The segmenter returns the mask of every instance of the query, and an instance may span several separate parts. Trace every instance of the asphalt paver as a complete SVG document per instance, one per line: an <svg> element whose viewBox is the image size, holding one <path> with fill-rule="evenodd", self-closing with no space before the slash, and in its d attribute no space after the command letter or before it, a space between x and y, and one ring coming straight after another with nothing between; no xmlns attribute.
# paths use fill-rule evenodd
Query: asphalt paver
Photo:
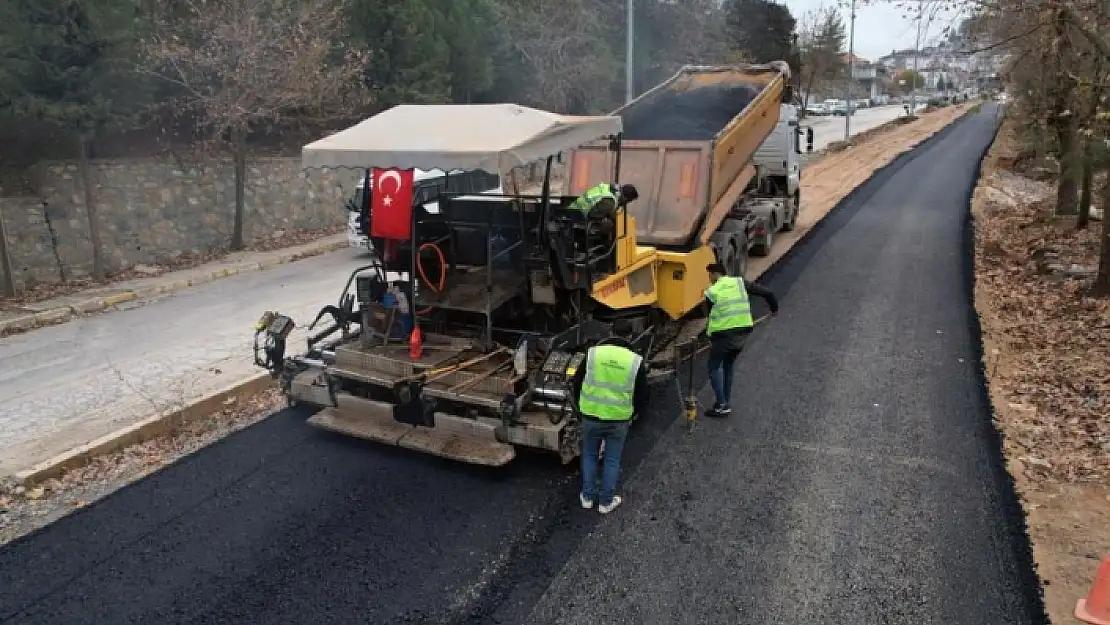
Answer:
<svg viewBox="0 0 1110 625"><path fill-rule="evenodd" d="M734 414L728 420L703 420L691 434L682 422L675 388L656 388L656 411L640 420L625 452L626 504L607 517L577 508L575 472L546 457L526 455L504 470L485 470L315 431L304 424L305 411L285 410L0 550L0 623L359 623L914 624L1045 623L1017 501L1002 465L978 363L978 332L971 306L968 200L979 163L997 128L993 107L985 107L900 159L854 193L763 279L781 297L782 313L754 334L739 364Z"/></svg>

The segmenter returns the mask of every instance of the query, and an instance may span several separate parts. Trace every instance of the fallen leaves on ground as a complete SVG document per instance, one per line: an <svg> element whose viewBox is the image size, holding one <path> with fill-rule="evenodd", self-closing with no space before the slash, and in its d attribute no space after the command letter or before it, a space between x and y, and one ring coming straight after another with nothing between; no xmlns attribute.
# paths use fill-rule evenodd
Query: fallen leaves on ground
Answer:
<svg viewBox="0 0 1110 625"><path fill-rule="evenodd" d="M1073 221L1053 218L1054 187L1049 183L1030 179L1004 170L998 165L1010 163L1016 150L1011 125L1007 121L987 160L973 203L976 226L976 301L984 331L988 376L1010 463L1033 481L1094 482L1110 480L1110 300L1085 296L1097 265L1100 223L1076 232Z"/></svg>

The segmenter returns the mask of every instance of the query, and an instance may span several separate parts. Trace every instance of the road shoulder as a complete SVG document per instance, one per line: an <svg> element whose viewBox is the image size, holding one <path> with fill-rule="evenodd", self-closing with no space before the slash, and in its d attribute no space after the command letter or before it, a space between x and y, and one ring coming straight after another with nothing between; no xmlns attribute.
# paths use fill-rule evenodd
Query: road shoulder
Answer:
<svg viewBox="0 0 1110 625"><path fill-rule="evenodd" d="M1073 622L1074 603L1088 592L1100 559L1110 552L1110 440L1110 383L1104 375L1110 364L1110 301L1083 297L1097 262L1097 222L1086 232L1076 232L1072 223L1051 218L1055 186L1014 173L1019 147L1015 139L1013 122L1006 120L986 159L971 205L975 228L975 304L982 331L985 372L1008 467L1021 499L1049 617L1057 625Z"/></svg>

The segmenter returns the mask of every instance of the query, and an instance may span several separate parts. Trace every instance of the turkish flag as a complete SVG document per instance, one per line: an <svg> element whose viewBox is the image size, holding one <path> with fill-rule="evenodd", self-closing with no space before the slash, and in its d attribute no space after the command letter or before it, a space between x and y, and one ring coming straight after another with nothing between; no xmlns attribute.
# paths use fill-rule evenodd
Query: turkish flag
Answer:
<svg viewBox="0 0 1110 625"><path fill-rule="evenodd" d="M373 168L372 173L371 220L371 237L392 240L407 240L411 238L411 229L414 170L386 169Z"/></svg>

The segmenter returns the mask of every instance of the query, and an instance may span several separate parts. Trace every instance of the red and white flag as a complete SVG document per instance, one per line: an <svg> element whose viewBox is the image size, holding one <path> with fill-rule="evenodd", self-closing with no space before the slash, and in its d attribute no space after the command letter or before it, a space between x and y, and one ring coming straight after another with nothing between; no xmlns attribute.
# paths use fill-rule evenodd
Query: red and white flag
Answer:
<svg viewBox="0 0 1110 625"><path fill-rule="evenodd" d="M373 182L371 198L371 237L392 240L407 240L411 238L411 228L414 172L410 169L402 170L394 168L384 169L373 168L371 173Z"/></svg>

